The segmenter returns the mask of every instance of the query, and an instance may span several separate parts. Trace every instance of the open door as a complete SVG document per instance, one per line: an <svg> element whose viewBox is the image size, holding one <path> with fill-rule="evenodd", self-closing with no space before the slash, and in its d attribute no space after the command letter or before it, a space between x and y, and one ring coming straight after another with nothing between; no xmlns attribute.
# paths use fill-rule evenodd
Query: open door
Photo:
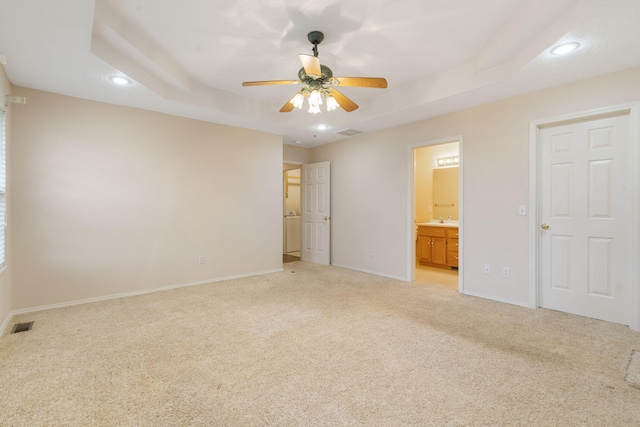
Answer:
<svg viewBox="0 0 640 427"><path fill-rule="evenodd" d="M302 165L302 182L301 189L302 204L301 213L302 231L301 260L327 265L330 264L330 162L325 162Z"/></svg>

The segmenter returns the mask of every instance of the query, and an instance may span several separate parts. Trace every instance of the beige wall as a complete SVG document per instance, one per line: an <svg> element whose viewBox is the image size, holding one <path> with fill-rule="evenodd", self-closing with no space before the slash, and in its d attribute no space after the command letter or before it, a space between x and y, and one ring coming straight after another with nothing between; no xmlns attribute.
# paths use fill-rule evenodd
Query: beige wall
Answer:
<svg viewBox="0 0 640 427"><path fill-rule="evenodd" d="M250 274L282 269L282 138L276 135L170 116L158 113L110 105L21 88L14 88L14 95L27 96L27 104L14 108L11 162L14 197L11 209L14 219L13 310ZM205 264L197 263L200 255L205 256Z"/></svg>
<svg viewBox="0 0 640 427"><path fill-rule="evenodd" d="M8 218L8 227L6 231L5 242L6 240L5 255L6 260L5 267L0 274L0 334L3 330L3 326L7 324L12 307L11 259L11 240L10 235L12 218ZM10 115L11 105L5 102L6 96L10 94L11 86L4 69L0 63L0 108L5 111L6 135L8 142L10 139ZM11 197L10 190L11 180L8 178L7 187L7 197ZM11 147L7 146L7 152L9 152Z"/></svg>
<svg viewBox="0 0 640 427"><path fill-rule="evenodd" d="M463 166L463 231L464 251L462 255L465 292L519 304L529 304L529 246L528 218L517 215L517 206L529 204L529 121L640 100L640 67L517 97L378 132L353 137L343 141L311 149L311 161L332 161L332 263L400 278L407 278L410 270L409 219L409 145L463 135L461 150ZM483 264L510 267L511 278L505 279L496 274L484 275ZM369 257L369 249L375 249L375 257Z"/></svg>
<svg viewBox="0 0 640 427"><path fill-rule="evenodd" d="M286 168L286 170L296 166L292 165L298 165L305 164L309 162L309 154L310 150L308 148L296 146L287 145L283 145L283 162L292 164L291 166Z"/></svg>

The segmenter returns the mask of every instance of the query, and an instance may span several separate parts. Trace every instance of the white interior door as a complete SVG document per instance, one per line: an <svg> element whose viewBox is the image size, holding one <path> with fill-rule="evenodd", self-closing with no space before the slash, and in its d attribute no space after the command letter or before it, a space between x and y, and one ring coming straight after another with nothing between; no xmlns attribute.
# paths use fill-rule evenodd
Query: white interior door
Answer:
<svg viewBox="0 0 640 427"><path fill-rule="evenodd" d="M301 260L329 265L330 261L330 162L321 162L302 166L302 206L301 211L302 237Z"/></svg>
<svg viewBox="0 0 640 427"><path fill-rule="evenodd" d="M625 115L542 129L540 135L541 146L540 229L540 279L539 288L540 306L551 309L629 325L628 295L629 291L629 195L627 191L629 180L629 116Z"/></svg>

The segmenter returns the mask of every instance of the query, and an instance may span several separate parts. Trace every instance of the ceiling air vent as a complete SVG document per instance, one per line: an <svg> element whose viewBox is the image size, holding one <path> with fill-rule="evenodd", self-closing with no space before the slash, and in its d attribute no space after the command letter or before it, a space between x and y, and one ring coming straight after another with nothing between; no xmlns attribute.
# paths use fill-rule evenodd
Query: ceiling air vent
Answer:
<svg viewBox="0 0 640 427"><path fill-rule="evenodd" d="M334 134L338 134L346 136L352 136L363 133L362 131L354 130L356 129L347 128L346 129L335 131Z"/></svg>

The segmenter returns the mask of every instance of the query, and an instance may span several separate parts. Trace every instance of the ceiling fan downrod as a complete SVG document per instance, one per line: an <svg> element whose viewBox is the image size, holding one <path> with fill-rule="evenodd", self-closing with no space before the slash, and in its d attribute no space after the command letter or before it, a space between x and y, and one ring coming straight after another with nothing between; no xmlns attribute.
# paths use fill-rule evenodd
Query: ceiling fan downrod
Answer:
<svg viewBox="0 0 640 427"><path fill-rule="evenodd" d="M309 33L308 34L308 39L313 45L313 53L316 58L318 55L318 51L317 46L322 42L324 38L324 34L322 32L318 31L313 31Z"/></svg>

